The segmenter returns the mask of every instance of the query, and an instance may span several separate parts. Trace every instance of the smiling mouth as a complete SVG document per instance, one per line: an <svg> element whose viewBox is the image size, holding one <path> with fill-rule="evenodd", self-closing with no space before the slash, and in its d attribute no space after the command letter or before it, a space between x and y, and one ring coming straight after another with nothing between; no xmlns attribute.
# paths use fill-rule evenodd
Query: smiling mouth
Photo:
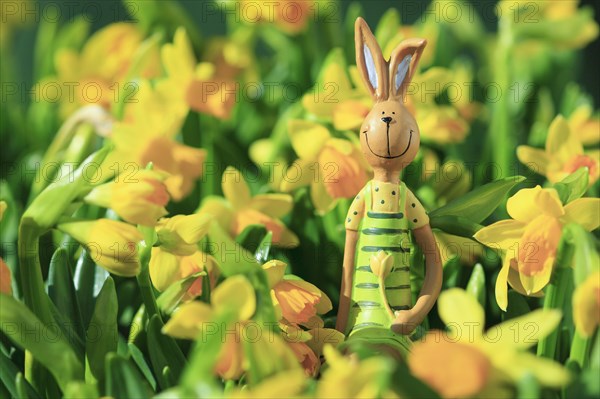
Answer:
<svg viewBox="0 0 600 399"><path fill-rule="evenodd" d="M371 153L376 156L381 158L388 159L392 159L400 157L404 155L408 150L411 144L411 143L413 132L411 129L408 143L405 149L401 154L392 156L392 155L383 156L376 153L371 149L369 142L367 131L364 131L363 134L365 134L366 143ZM388 144L388 155L389 153L389 146Z"/></svg>

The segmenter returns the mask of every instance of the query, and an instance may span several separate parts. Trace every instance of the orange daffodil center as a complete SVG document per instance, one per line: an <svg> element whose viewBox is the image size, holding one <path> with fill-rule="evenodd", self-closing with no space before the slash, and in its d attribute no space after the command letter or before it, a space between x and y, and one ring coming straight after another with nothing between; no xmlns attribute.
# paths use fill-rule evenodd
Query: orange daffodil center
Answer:
<svg viewBox="0 0 600 399"><path fill-rule="evenodd" d="M300 120L291 120L288 124L288 132L294 149L299 158L288 170L281 184L281 190L290 191L303 186L310 186L310 193L313 203L319 212L325 212L335 205L335 200L339 198L350 198L356 195L369 179L369 168L362 153L355 142L349 140L334 138L326 127L315 122Z"/></svg>
<svg viewBox="0 0 600 399"><path fill-rule="evenodd" d="M298 237L286 227L280 219L292 211L293 203L292 197L287 194L261 194L252 196L250 188L243 175L236 168L228 167L222 175L222 187L225 200L218 197L210 197L206 198L198 212L213 214L220 225L235 237L247 227L254 224L264 225L273 235L272 240L275 245L286 247L296 247L299 242Z"/></svg>
<svg viewBox="0 0 600 399"><path fill-rule="evenodd" d="M579 223L588 231L594 230L600 223L600 198L579 198L563 206L556 191L550 188L546 189L537 186L530 189L522 189L510 198L507 203L507 210L512 219L499 221L478 231L473 237L491 248L504 250L504 262L496 283L496 298L500 307L505 310L507 305L507 282L516 290L525 295L537 295L549 283L563 226L568 223Z"/></svg>
<svg viewBox="0 0 600 399"><path fill-rule="evenodd" d="M312 284L293 276L284 276L286 264L279 261L274 260L268 262L263 265L263 269L266 271L271 289L271 296L273 301L281 316L290 323L297 324L304 324L310 322L316 315L326 313L332 309L332 304L328 297L318 288Z"/></svg>

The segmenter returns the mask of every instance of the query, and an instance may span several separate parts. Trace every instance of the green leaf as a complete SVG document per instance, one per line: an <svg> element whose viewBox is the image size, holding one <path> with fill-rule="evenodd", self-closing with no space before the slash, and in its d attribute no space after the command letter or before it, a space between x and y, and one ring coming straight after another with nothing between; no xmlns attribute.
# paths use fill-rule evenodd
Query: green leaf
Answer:
<svg viewBox="0 0 600 399"><path fill-rule="evenodd" d="M514 176L497 180L479 187L459 198L454 200L430 213L430 218L438 218L446 216L452 216L464 218L474 223L480 223L490 215L504 200L509 191L519 183L526 179L522 176Z"/></svg>
<svg viewBox="0 0 600 399"><path fill-rule="evenodd" d="M170 285L157 299L157 305L164 313L169 314L173 312L173 311L184 297L188 290L198 277L207 276L206 272L204 271L193 274Z"/></svg>
<svg viewBox="0 0 600 399"><path fill-rule="evenodd" d="M174 382L178 381L181 374L185 367L186 360L181 350L173 338L162 333L163 324L158 315L153 315L147 326L147 337L148 351L155 377L156 376L158 384L163 390L169 388L174 385ZM167 366L170 371L170 379L166 379L163 372Z"/></svg>
<svg viewBox="0 0 600 399"><path fill-rule="evenodd" d="M240 244L242 247L251 252L255 252L259 247L267 232L266 228L262 225L250 225L245 228L236 238L236 242Z"/></svg>
<svg viewBox="0 0 600 399"><path fill-rule="evenodd" d="M502 313L503 320L509 320L514 318L519 317L531 312L531 310L525 298L520 294L512 289L508 291L508 304L506 313Z"/></svg>
<svg viewBox="0 0 600 399"><path fill-rule="evenodd" d="M575 283L576 286L584 282L588 276L600 269L600 257L595 244L595 240L592 234L586 231L583 227L578 224L571 223L565 226L563 230L562 237L569 245L572 252L572 262L569 264L557 265L561 267L569 267L573 266Z"/></svg>
<svg viewBox="0 0 600 399"><path fill-rule="evenodd" d="M24 377L22 373L19 372L16 377L15 382L18 393L17 397L22 398L42 398L39 394L29 383Z"/></svg>
<svg viewBox="0 0 600 399"><path fill-rule="evenodd" d="M269 253L272 245L272 232L269 231L264 237L255 252L255 257L258 263L262 265L264 263L268 260Z"/></svg>
<svg viewBox="0 0 600 399"><path fill-rule="evenodd" d="M77 381L68 384L66 389L64 393L64 399L80 399L84 398L87 399L100 398L96 387L97 386Z"/></svg>
<svg viewBox="0 0 600 399"><path fill-rule="evenodd" d="M437 228L447 233L472 239L473 236L482 226L464 217L456 216L444 216L436 215L430 217L430 226L433 228Z"/></svg>
<svg viewBox="0 0 600 399"><path fill-rule="evenodd" d="M111 352L106 358L106 365L105 376L106 374L105 394L116 399L143 398L150 397L150 391L137 370L127 359Z"/></svg>
<svg viewBox="0 0 600 399"><path fill-rule="evenodd" d="M540 387L538 382L534 375L527 371L517 382L517 398L519 399L540 398Z"/></svg>
<svg viewBox="0 0 600 399"><path fill-rule="evenodd" d="M101 267L97 266L91 258L87 250L82 249L75 270L75 286L85 329L89 324L90 320L93 313L96 299L105 281L109 275L107 271Z"/></svg>
<svg viewBox="0 0 600 399"><path fill-rule="evenodd" d="M0 310L0 329L5 335L22 348L30 352L35 359L48 369L63 391L71 380L83 380L84 373L82 365L73 350L64 339L62 334L52 327L47 327L23 304L19 302L11 296L0 294L1 305Z"/></svg>
<svg viewBox="0 0 600 399"><path fill-rule="evenodd" d="M587 190L589 179L589 171L587 167L580 167L578 170L566 177L560 182L554 184L553 186L558 192L560 199L563 204L566 204L583 196Z"/></svg>
<svg viewBox="0 0 600 399"><path fill-rule="evenodd" d="M69 258L65 248L60 248L55 251L50 263L47 283L49 296L59 312L74 328L79 337L84 337L84 326L73 281L73 276Z"/></svg>
<svg viewBox="0 0 600 399"><path fill-rule="evenodd" d="M231 239L228 233L224 231L222 227L217 223L212 223L208 234L209 240L207 247L207 252L213 255L216 259L225 277L237 274L248 274L253 272L260 266L256 262L252 254L237 242ZM261 241L257 240L257 245Z"/></svg>
<svg viewBox="0 0 600 399"><path fill-rule="evenodd" d="M466 288L466 291L479 301L480 304L485 307L486 295L486 288L485 273L483 267L479 262L474 267L470 278Z"/></svg>
<svg viewBox="0 0 600 399"><path fill-rule="evenodd" d="M113 279L108 277L97 299L94 312L86 333L86 358L91 372L98 381L103 381L104 377L104 373L105 359L108 353L116 351L118 342L118 327L117 323L118 307L118 302Z"/></svg>
<svg viewBox="0 0 600 399"><path fill-rule="evenodd" d="M141 372L149 383L154 391L156 391L156 381L148 364L143 354L140 350L136 345L132 343L127 343L128 347L129 353Z"/></svg>
<svg viewBox="0 0 600 399"><path fill-rule="evenodd" d="M406 363L398 362L391 379L391 384L394 391L399 393L401 397L412 398L432 398L430 399L440 398L439 394L438 394L427 385L412 375L406 364Z"/></svg>
<svg viewBox="0 0 600 399"><path fill-rule="evenodd" d="M7 357L3 351L0 351L0 380L9 392L11 397L41 398L41 396L26 380L22 378L22 374L15 364Z"/></svg>

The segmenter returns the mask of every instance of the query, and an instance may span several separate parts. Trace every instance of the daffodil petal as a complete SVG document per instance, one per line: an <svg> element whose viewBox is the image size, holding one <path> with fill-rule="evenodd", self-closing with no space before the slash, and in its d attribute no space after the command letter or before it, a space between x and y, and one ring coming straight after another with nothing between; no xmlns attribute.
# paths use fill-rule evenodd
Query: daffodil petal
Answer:
<svg viewBox="0 0 600 399"><path fill-rule="evenodd" d="M256 309L256 298L254 290L247 278L241 275L236 275L225 279L220 285L218 285L212 293L211 301L213 304L215 311L220 311L224 310L237 312L237 316L238 320L247 320L251 318Z"/></svg>
<svg viewBox="0 0 600 399"><path fill-rule="evenodd" d="M510 361L501 369L508 373L514 380L518 380L522 379L524 375L531 373L534 377L541 385L557 389L566 386L569 382L571 378L569 372L560 364L552 360L545 358L536 356L526 352L518 353L508 359Z"/></svg>
<svg viewBox="0 0 600 399"><path fill-rule="evenodd" d="M151 256L149 266L150 277L153 284L158 291L163 291L179 279L179 258L175 255L163 250L159 247L153 247L151 251Z"/></svg>
<svg viewBox="0 0 600 399"><path fill-rule="evenodd" d="M202 323L209 322L212 318L213 312L209 305L203 302L197 301L192 301L184 304L175 312L171 318L163 328L162 333L178 338L192 340L197 338L202 328Z"/></svg>
<svg viewBox="0 0 600 399"><path fill-rule="evenodd" d="M521 268L522 264L519 262L519 271L520 281L525 291L528 296L532 293L539 292L549 283L553 268L555 257L548 257L544 262L541 271L530 275L526 273L522 272Z"/></svg>
<svg viewBox="0 0 600 399"><path fill-rule="evenodd" d="M473 236L476 240L489 247L495 249L508 249L517 245L521 238L525 229L525 224L519 221L507 219L492 224L481 229Z"/></svg>
<svg viewBox="0 0 600 399"><path fill-rule="evenodd" d="M285 280L288 282L298 287L302 290L309 292L320 298L316 305L316 309L318 314L324 314L328 312L332 309L332 304L330 300L319 288L312 284L306 281L298 279L292 280Z"/></svg>
<svg viewBox="0 0 600 399"><path fill-rule="evenodd" d="M506 311L508 304L508 300L507 296L508 290L507 281L508 275L510 268L510 259L506 254L504 257L503 265L498 275L495 286L495 294L498 305L502 310Z"/></svg>
<svg viewBox="0 0 600 399"><path fill-rule="evenodd" d="M560 115L554 119L549 128L549 131L546 143L546 152L549 157L558 157L562 160L567 160L578 154L583 154L583 148L580 142L571 134L569 126L566 120Z"/></svg>
<svg viewBox="0 0 600 399"><path fill-rule="evenodd" d="M600 198L580 198L568 203L565 207L565 213L563 220L567 223L576 223L580 225L588 231L592 231L596 229L600 226Z"/></svg>
<svg viewBox="0 0 600 399"><path fill-rule="evenodd" d="M222 176L222 187L225 198L231 203L234 208L238 209L243 207L250 202L251 198L250 188L248 186L242 174L236 169L230 166L229 165Z"/></svg>
<svg viewBox="0 0 600 399"><path fill-rule="evenodd" d="M295 248L300 244L300 240L296 234L286 227L285 226L281 232L281 235L277 244L280 248Z"/></svg>
<svg viewBox="0 0 600 399"><path fill-rule="evenodd" d="M442 292L439 297L438 302L438 312L440 317L451 330L462 331L475 331L477 336L480 336L485 325L485 316L484 311L477 299L462 289L456 288L452 288Z"/></svg>
<svg viewBox="0 0 600 399"><path fill-rule="evenodd" d="M536 173L543 175L546 175L547 167L549 162L548 157L545 151L527 146L524 145L517 147L517 156L520 162Z"/></svg>
<svg viewBox="0 0 600 399"><path fill-rule="evenodd" d="M332 208L335 203L333 198L328 194L324 184L321 177L320 177L311 184L311 199L318 213L323 214Z"/></svg>
<svg viewBox="0 0 600 399"><path fill-rule="evenodd" d="M269 285L272 289L278 282L282 280L285 274L285 270L287 266L284 262L277 260L271 260L262 265L262 267L266 274L268 279Z"/></svg>
<svg viewBox="0 0 600 399"><path fill-rule="evenodd" d="M562 316L560 311L556 309L538 309L519 317L508 320L494 326L487 330L484 336L485 341L492 344L498 351L504 350L500 348L506 348L511 351L517 349L526 349L534 345L540 340L544 338L557 328Z"/></svg>
<svg viewBox="0 0 600 399"><path fill-rule="evenodd" d="M600 322L600 272L596 272L589 275L583 283L577 287L573 295L572 302L573 316L574 322L578 332L585 338L590 337L593 335Z"/></svg>
<svg viewBox="0 0 600 399"><path fill-rule="evenodd" d="M328 129L324 126L314 122L303 120L290 120L288 123L288 131L292 146L299 157L305 160L315 160L325 143L331 136Z"/></svg>
<svg viewBox="0 0 600 399"><path fill-rule="evenodd" d="M555 189L542 189L540 185L529 189L522 189L507 200L507 211L513 219L526 223L531 221L541 214L547 214L554 217L560 217L564 214L564 210L557 193Z"/></svg>
<svg viewBox="0 0 600 399"><path fill-rule="evenodd" d="M537 297L543 297L544 295L543 291L532 292L528 294L522 284L521 281L519 272L513 268L509 268L508 277L508 283L515 291L524 296Z"/></svg>
<svg viewBox="0 0 600 399"><path fill-rule="evenodd" d="M186 215L176 221L173 227L186 244L196 244L207 234L212 220L212 215L200 213L190 215Z"/></svg>
<svg viewBox="0 0 600 399"><path fill-rule="evenodd" d="M293 199L291 195L285 194L261 194L253 197L249 205L252 208L273 218L280 218L288 214L293 209Z"/></svg>
<svg viewBox="0 0 600 399"><path fill-rule="evenodd" d="M227 228L231 225L233 217L233 210L230 203L222 197L218 196L207 196L202 202L202 206L195 212L198 213L207 214L213 216L218 222L222 227Z"/></svg>
<svg viewBox="0 0 600 399"><path fill-rule="evenodd" d="M298 159L284 170L284 176L280 186L281 191L285 192L289 192L298 188L310 185L312 181L315 181L318 175L318 167L316 161L309 161Z"/></svg>

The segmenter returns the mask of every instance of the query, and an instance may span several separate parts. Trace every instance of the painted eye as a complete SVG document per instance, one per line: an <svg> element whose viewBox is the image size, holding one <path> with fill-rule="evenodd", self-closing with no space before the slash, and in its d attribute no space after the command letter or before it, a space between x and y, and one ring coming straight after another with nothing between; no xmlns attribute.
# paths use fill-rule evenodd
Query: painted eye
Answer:
<svg viewBox="0 0 600 399"><path fill-rule="evenodd" d="M383 111L382 114L385 114L385 111Z"/></svg>
<svg viewBox="0 0 600 399"><path fill-rule="evenodd" d="M393 112L391 113L395 115L395 112Z"/></svg>

